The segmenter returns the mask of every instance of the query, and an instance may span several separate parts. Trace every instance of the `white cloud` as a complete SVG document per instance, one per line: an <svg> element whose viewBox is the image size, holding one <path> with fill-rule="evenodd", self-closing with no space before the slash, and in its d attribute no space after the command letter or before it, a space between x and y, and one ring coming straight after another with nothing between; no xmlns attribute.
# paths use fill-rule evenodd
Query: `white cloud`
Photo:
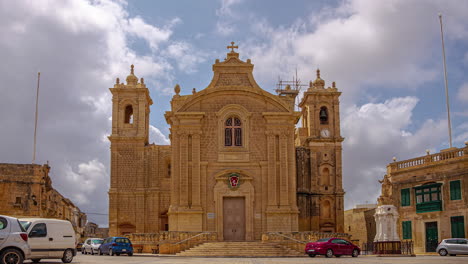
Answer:
<svg viewBox="0 0 468 264"><path fill-rule="evenodd" d="M108 210L109 141L104 138L110 134L111 96L109 91L118 76L123 82L131 64L135 64L135 74L151 82L164 82L174 77L171 72L176 66L160 51L173 44L171 29L181 21L175 18L162 25L151 25L139 17L132 17L126 10L126 2L105 0L99 1L75 0L66 1L56 0L37 0L33 1L9 1L0 3L0 35L9 37L0 37L0 56L5 63L0 64L0 78L5 85L1 85L2 101L0 108L0 118L2 125L0 132L0 162L31 163L32 135L34 120L35 87L37 71L41 70L41 88L39 100L38 142L37 163L50 161L53 184L64 196L69 197L84 211L99 212ZM131 45L135 38L142 39L152 50L145 54L137 53ZM90 220L107 225L107 218L90 215ZM168 143L162 134L155 134L156 142ZM195 58L190 58L190 68L200 61Z"/></svg>
<svg viewBox="0 0 468 264"><path fill-rule="evenodd" d="M445 22L451 25L446 31L447 39L457 38L468 30L465 14L468 10L468 2L414 1L378 1L346 0L336 8L326 8L323 15L316 15L322 12L314 12L309 19L300 18L292 25L288 27L280 26L274 27L260 18L253 22L251 29L256 37L250 39L247 48L253 62L257 65L255 73L259 80L269 83L279 76L285 77L292 76L296 67L300 76L308 76L308 79L315 79L315 70L318 66L322 71L322 76L327 80L336 80L339 88L345 91L342 99L347 103L351 102L368 90L385 87L392 90L405 88L409 89L424 88L423 84L440 77L439 59L440 49L440 36L437 13L441 11L450 15Z"/></svg>
<svg viewBox="0 0 468 264"><path fill-rule="evenodd" d="M63 171L65 177L68 183L60 188L71 194L71 199L79 206L89 205L91 202L95 202L93 193L98 189L100 191L109 189L109 176L105 165L97 160L92 160L86 163L82 163L78 164L76 172L71 166L67 165L64 166Z"/></svg>
<svg viewBox="0 0 468 264"><path fill-rule="evenodd" d="M139 17L129 19L128 24L128 32L134 34L139 37L146 40L154 51L158 49L158 44L168 40L172 33L171 29L161 29L154 26L146 23L143 19Z"/></svg>
<svg viewBox="0 0 468 264"><path fill-rule="evenodd" d="M235 20L239 18L238 14L234 12L233 7L239 4L244 0L221 0L221 7L215 11L217 16L218 16L218 20L216 24L216 32L223 36L229 36L237 31Z"/></svg>
<svg viewBox="0 0 468 264"><path fill-rule="evenodd" d="M150 143L154 143L158 145L166 145L170 144L170 140L165 136L161 132L159 129L151 125L150 124L150 129L149 134L150 132L149 139Z"/></svg>
<svg viewBox="0 0 468 264"><path fill-rule="evenodd" d="M446 136L446 120L427 120L412 133L408 132L413 124L412 115L418 101L416 97L391 98L382 103L370 103L359 106L353 106L345 110L342 122L342 134L345 138L343 150L343 178L346 194L346 208L358 203L363 203L367 201L374 202L380 193L380 185L377 180L381 179L386 171L386 166L394 156L401 160L424 155L426 149L437 149L438 143Z"/></svg>
<svg viewBox="0 0 468 264"><path fill-rule="evenodd" d="M205 61L206 54L199 50L196 50L190 43L184 42L178 41L180 42L174 42L167 47L164 53L167 57L173 59L177 65L179 70L187 73L191 73L196 72L196 66Z"/></svg>
<svg viewBox="0 0 468 264"><path fill-rule="evenodd" d="M459 89L457 95L457 99L463 102L468 102L468 83L463 83L461 87Z"/></svg>

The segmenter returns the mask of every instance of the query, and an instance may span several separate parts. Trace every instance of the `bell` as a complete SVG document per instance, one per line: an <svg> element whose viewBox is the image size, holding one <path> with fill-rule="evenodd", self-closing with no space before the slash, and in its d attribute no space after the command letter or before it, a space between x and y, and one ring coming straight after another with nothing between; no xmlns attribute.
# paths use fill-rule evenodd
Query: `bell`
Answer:
<svg viewBox="0 0 468 264"><path fill-rule="evenodd" d="M327 118L327 115L326 110L322 109L320 112L320 118Z"/></svg>

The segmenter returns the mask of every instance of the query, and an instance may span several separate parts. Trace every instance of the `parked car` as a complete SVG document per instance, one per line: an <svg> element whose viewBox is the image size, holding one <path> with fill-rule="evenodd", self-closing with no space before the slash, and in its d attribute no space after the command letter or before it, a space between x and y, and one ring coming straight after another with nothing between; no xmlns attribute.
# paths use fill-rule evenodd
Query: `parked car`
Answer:
<svg viewBox="0 0 468 264"><path fill-rule="evenodd" d="M338 238L322 238L315 242L307 243L305 249L305 253L311 257L315 257L317 255L324 255L329 258L334 256L339 257L343 255L350 255L357 258L360 253L360 249L359 247L344 239Z"/></svg>
<svg viewBox="0 0 468 264"><path fill-rule="evenodd" d="M451 238L447 239L444 239L438 246L436 250L441 256L445 256L447 255L454 256L458 254L468 254L468 239L462 238Z"/></svg>
<svg viewBox="0 0 468 264"><path fill-rule="evenodd" d="M31 254L30 259L36 263L43 259L61 259L63 263L70 263L76 254L75 241L75 232L70 222L63 220L39 218L23 218L19 221L27 231L29 239L28 242L31 248Z"/></svg>
<svg viewBox="0 0 468 264"><path fill-rule="evenodd" d="M24 260L29 258L31 253L30 247L28 243L28 238L27 234L25 230L20 223L16 218L0 215L0 263L17 264L22 264Z"/></svg>
<svg viewBox="0 0 468 264"><path fill-rule="evenodd" d="M85 241L82 248L82 254L89 254L93 255L98 253L99 248L103 242L105 240L101 238L89 238L85 240Z"/></svg>
<svg viewBox="0 0 468 264"><path fill-rule="evenodd" d="M115 255L119 256L121 254L127 254L128 256L132 256L133 254L133 247L131 242L128 238L122 237L109 237L104 240L98 251L100 256L101 255L105 254L113 256Z"/></svg>

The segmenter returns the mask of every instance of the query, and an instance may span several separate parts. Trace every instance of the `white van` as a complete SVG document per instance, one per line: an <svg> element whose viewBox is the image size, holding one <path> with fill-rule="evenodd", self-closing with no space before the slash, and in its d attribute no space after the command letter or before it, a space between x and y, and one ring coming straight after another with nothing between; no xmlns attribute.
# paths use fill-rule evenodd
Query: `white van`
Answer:
<svg viewBox="0 0 468 264"><path fill-rule="evenodd" d="M75 233L73 227L69 221L55 219L33 218L20 218L20 222L27 231L29 237L28 242L31 248L31 254L30 259L35 263L39 262L42 259L61 259L63 263L70 263L76 254L75 245Z"/></svg>

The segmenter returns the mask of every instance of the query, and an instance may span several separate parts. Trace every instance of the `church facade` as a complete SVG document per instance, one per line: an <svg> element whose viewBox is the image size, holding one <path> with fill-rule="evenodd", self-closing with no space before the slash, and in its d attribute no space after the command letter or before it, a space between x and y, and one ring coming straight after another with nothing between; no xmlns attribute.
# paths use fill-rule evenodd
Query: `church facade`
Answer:
<svg viewBox="0 0 468 264"><path fill-rule="evenodd" d="M300 111L295 111L295 103L298 92L288 86L274 95L260 88L253 76L253 65L249 59L242 61L232 45L224 61L217 60L213 66L214 77L205 89L186 95L180 94L180 86L175 86L170 111L165 112L165 118L170 127L170 145L159 145L149 144L149 117L152 100L143 79L138 80L132 69L124 84L119 81L111 89L113 106L112 133L109 137L111 144L111 184L109 192L109 235L120 235L132 233L156 233L162 231L197 232L216 232L219 241L260 240L263 233L279 231L283 232L304 231L343 232L343 201L341 147L343 139L340 134L339 101L340 93L334 85L327 89L317 70L317 78L304 93L299 105Z"/></svg>

